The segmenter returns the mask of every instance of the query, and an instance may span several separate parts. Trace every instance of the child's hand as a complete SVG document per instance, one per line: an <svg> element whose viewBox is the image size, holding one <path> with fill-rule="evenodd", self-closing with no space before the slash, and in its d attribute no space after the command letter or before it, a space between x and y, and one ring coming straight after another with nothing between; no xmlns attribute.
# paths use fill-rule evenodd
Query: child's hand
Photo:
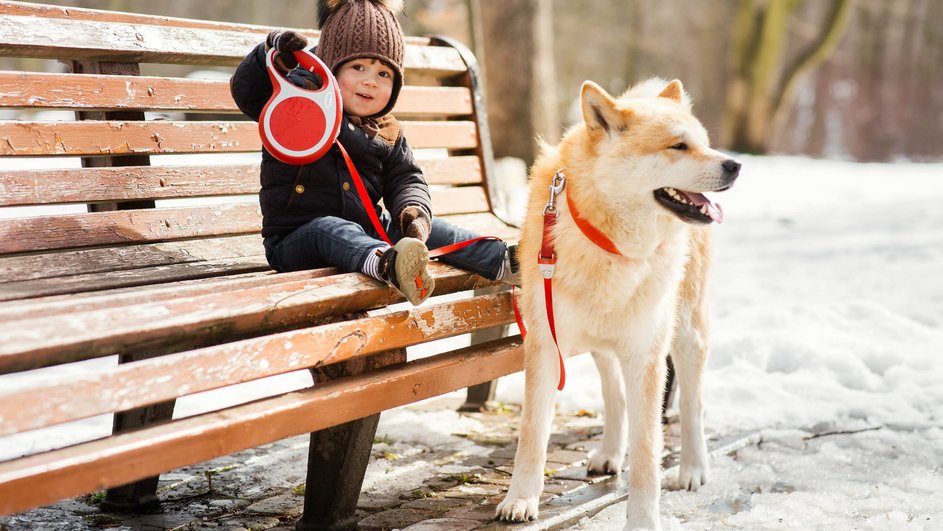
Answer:
<svg viewBox="0 0 943 531"><path fill-rule="evenodd" d="M412 206L408 206L402 212L399 217L401 231L404 236L414 238L424 242L428 239L431 231L431 221L428 215L423 209Z"/></svg>
<svg viewBox="0 0 943 531"><path fill-rule="evenodd" d="M290 30L286 31L275 30L268 35L266 39L266 49L276 48L279 52L276 57L276 62L287 71L296 67L298 63L294 57L293 52L305 49L308 45L307 38L296 32Z"/></svg>

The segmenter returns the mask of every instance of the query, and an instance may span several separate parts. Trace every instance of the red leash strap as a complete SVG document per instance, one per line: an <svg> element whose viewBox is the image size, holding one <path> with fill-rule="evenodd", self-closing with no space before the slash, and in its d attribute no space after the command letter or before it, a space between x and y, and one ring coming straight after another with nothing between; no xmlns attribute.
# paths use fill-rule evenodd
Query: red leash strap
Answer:
<svg viewBox="0 0 943 531"><path fill-rule="evenodd" d="M392 246L393 244L384 229L372 205L372 201L359 174L346 150L339 141L335 141L342 154L364 208L375 230L386 243ZM429 251L429 258L436 258L462 249L480 241L489 240L503 241L501 239L493 236L481 236L441 247Z"/></svg>
<svg viewBox="0 0 943 531"><path fill-rule="evenodd" d="M342 154L364 208L375 230L386 243L392 246L393 244L383 228L373 207L373 203L368 194L361 178L345 148L339 141L335 141Z"/></svg>
<svg viewBox="0 0 943 531"><path fill-rule="evenodd" d="M538 265L544 280L545 303L549 327L558 353L559 375L558 390L563 390L565 383L565 367L562 354L559 347L555 327L552 293L552 279L557 258L555 253L552 233L558 213L556 209L556 196L563 191L565 184L565 178L561 170L556 173L550 186L550 196L544 211L544 219L541 248L538 257Z"/></svg>

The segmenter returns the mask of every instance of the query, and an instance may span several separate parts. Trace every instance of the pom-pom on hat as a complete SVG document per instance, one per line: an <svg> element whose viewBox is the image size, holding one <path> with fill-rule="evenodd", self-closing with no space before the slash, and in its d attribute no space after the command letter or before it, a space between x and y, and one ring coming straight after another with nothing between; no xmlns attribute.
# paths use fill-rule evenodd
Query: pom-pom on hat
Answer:
<svg viewBox="0 0 943 531"><path fill-rule="evenodd" d="M344 62L357 58L373 58L381 60L388 64L394 71L393 89L387 106L371 118L382 116L390 112L397 100L403 81L404 36L395 14L403 9L403 0L320 0L318 7L318 21L321 32L315 52L334 73Z"/></svg>

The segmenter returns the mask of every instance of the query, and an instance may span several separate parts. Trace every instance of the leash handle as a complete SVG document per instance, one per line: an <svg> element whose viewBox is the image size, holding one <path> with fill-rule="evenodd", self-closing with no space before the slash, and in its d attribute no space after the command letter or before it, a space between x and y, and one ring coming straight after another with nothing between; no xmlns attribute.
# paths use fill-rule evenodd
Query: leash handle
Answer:
<svg viewBox="0 0 943 531"><path fill-rule="evenodd" d="M313 91L296 86L283 77L274 65L274 57L278 50L272 48L266 55L266 67L273 86L273 94L262 110L258 123L260 136L264 146L277 159L290 164L302 165L315 161L325 154L337 138L342 120L342 101L337 81L324 63L316 55L304 50L293 52L300 66L318 75L322 81L322 87Z"/></svg>

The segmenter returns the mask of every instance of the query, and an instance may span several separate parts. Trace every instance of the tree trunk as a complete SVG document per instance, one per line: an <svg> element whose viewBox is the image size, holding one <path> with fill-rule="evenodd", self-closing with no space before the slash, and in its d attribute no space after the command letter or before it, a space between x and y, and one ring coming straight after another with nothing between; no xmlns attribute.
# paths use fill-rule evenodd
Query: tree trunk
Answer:
<svg viewBox="0 0 943 531"><path fill-rule="evenodd" d="M551 0L515 0L506 2L478 1L475 12L480 18L483 38L479 48L485 52L478 57L483 63L483 71L493 148L496 157L519 157L529 165L535 157L535 135L540 133L552 141L556 140L559 128L556 105Z"/></svg>

